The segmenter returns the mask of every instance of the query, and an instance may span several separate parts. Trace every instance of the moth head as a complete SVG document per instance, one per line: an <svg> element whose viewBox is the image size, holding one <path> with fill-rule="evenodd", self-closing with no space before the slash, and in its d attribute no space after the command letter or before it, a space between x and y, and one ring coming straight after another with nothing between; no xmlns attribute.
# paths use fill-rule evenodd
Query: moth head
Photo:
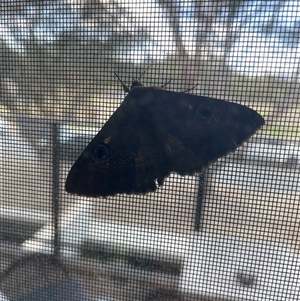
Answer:
<svg viewBox="0 0 300 301"><path fill-rule="evenodd" d="M123 89L126 93L129 93L131 89L132 91L132 89L140 86L144 86L139 82L139 79L133 79L133 81L130 89L125 85L117 74L118 73L114 73L115 75L118 79L122 85Z"/></svg>
<svg viewBox="0 0 300 301"><path fill-rule="evenodd" d="M134 79L132 83L130 91L131 90L135 88L143 86L138 80Z"/></svg>

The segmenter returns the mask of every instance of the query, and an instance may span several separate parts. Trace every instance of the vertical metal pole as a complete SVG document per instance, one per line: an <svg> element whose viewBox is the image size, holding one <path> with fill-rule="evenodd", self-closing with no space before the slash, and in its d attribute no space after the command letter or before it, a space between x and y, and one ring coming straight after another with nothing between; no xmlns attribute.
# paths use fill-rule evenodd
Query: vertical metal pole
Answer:
<svg viewBox="0 0 300 301"><path fill-rule="evenodd" d="M59 198L59 174L60 160L59 155L60 151L59 150L60 146L59 135L59 124L53 122L52 127L52 216L54 228L54 239L53 243L54 247L54 258L59 259L61 246L60 241L59 216L60 211L59 209L60 205Z"/></svg>
<svg viewBox="0 0 300 301"><path fill-rule="evenodd" d="M205 189L204 184L205 186L205 171L202 171L199 175L199 180L198 184L199 186L198 191L197 202L195 218L194 230L198 232L201 230L201 219L203 206Z"/></svg>

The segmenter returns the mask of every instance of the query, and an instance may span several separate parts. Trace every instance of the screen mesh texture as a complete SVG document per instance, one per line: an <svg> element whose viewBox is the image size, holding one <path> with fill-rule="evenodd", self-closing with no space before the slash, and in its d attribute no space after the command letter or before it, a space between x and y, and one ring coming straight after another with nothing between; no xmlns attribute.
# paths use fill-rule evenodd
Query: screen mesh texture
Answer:
<svg viewBox="0 0 300 301"><path fill-rule="evenodd" d="M0 15L1 48L0 105L0 300L20 301L91 300L97 301L156 300L250 300L299 300L300 247L298 242L300 185L299 76L299 21L300 1L194 1L190 0L58 1L28 1L6 0L1 2ZM135 156L144 150L145 170L138 178L143 181L152 165L157 171L165 168L166 159L160 160L161 149L155 153L146 141L159 139L151 134L152 128L145 134L141 124L133 121L149 122L147 113L152 112L161 128L168 149L172 149L171 139L175 139L170 124L176 124L188 143L190 139L189 116L177 103L183 94L158 94L165 90L220 99L246 106L258 112L266 123L249 139L234 151L220 158L202 170L184 175L172 172L154 192L140 193L122 193L98 198L75 195L65 192L65 183L72 165L128 95L132 96L133 104L119 114L126 114L126 124L112 119L111 133L105 145L116 137L120 157L134 145L136 135L140 139L134 150ZM216 130L202 128L206 135L200 148L206 149L216 137L222 142L218 148L226 148L226 136L235 135L230 126L235 122L228 117ZM128 91L135 80L147 87L156 87L157 99L174 97L174 107L163 106L152 109L153 100L146 89L138 95ZM123 182L127 182L134 173L126 160L112 171L116 179L124 172ZM87 171L101 169L88 161L86 170L80 170L84 180ZM106 178L95 176L91 180L101 187ZM139 103L149 103L146 113L139 110ZM183 154L188 158L194 154L188 146ZM162 118L173 112L178 118ZM182 162L182 155L174 161ZM198 160L207 160L203 154Z"/></svg>

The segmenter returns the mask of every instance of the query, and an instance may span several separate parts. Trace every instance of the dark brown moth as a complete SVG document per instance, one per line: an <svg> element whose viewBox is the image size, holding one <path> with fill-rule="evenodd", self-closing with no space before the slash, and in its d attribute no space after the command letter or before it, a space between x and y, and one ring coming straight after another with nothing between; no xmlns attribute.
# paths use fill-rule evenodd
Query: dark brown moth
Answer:
<svg viewBox="0 0 300 301"><path fill-rule="evenodd" d="M173 172L183 175L192 174L200 171L210 163L234 150L258 130L264 123L264 119L255 111L245 106L217 99L169 91L156 87L144 87L135 80L130 90L123 84L124 88L128 93L121 105L114 113L76 161L70 171L65 186L67 192L90 197L107 196L119 193L145 193L151 191L155 191L157 187L162 185L166 176Z"/></svg>

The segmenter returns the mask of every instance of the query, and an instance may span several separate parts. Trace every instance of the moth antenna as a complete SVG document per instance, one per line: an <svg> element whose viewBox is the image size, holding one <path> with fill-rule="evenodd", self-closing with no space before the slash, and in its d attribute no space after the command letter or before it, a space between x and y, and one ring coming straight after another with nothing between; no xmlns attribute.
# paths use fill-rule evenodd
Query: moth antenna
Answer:
<svg viewBox="0 0 300 301"><path fill-rule="evenodd" d="M161 86L159 87L163 88L167 86L172 80L172 77L170 80Z"/></svg>
<svg viewBox="0 0 300 301"><path fill-rule="evenodd" d="M198 82L197 84L190 88L182 92L184 93L188 92L194 89L198 86Z"/></svg>
<svg viewBox="0 0 300 301"><path fill-rule="evenodd" d="M154 59L152 61L142 73L139 77L138 79L133 78L133 81L135 81L139 82L140 80L149 69L158 61L158 58ZM164 52L166 51L162 51L162 55ZM166 84L167 85L169 82Z"/></svg>
<svg viewBox="0 0 300 301"><path fill-rule="evenodd" d="M133 78L133 82L130 90L124 83L123 83L121 79L115 71L114 74L118 79L122 85L123 86L123 90L127 93L130 92L131 89L136 86L142 86L139 81L145 74L158 60L158 58L157 58L152 61L137 79ZM169 84L170 83L172 79L170 79L167 83L160 87L162 88Z"/></svg>
<svg viewBox="0 0 300 301"><path fill-rule="evenodd" d="M133 79L139 81L150 68L158 61L158 58L154 59L152 61L143 72L139 77L138 79ZM164 54L164 51L163 52Z"/></svg>
<svg viewBox="0 0 300 301"><path fill-rule="evenodd" d="M140 81L140 80L145 74L153 65L153 61L152 63L147 66L147 67L142 73L139 77L140 78L136 79L136 81Z"/></svg>
<svg viewBox="0 0 300 301"><path fill-rule="evenodd" d="M130 92L130 90L122 81L116 72L114 72L114 74L122 85L123 89L126 93Z"/></svg>

